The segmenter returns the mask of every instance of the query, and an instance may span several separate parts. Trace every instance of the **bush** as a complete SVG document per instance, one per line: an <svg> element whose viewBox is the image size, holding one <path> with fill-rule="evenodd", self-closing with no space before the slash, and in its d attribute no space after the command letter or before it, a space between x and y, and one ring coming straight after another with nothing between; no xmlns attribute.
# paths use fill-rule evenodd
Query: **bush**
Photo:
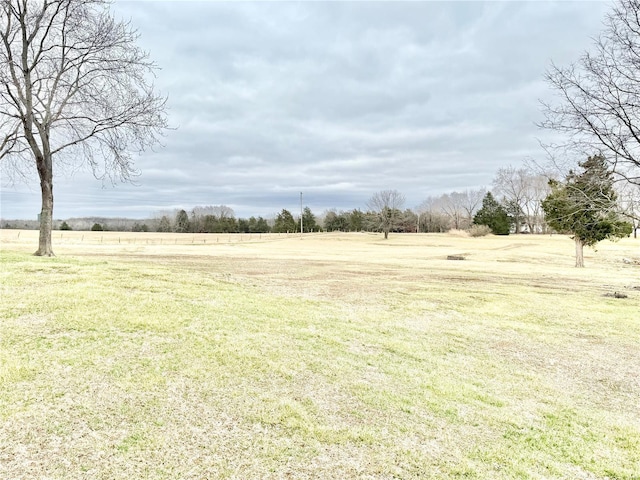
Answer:
<svg viewBox="0 0 640 480"><path fill-rule="evenodd" d="M485 236L491 233L491 229L489 226L485 225L472 225L468 232L471 237L480 237Z"/></svg>
<svg viewBox="0 0 640 480"><path fill-rule="evenodd" d="M72 228L68 225L66 221L63 221L60 227L60 230L66 230L64 231L72 230Z"/></svg>
<svg viewBox="0 0 640 480"><path fill-rule="evenodd" d="M96 223L91 227L91 231L103 231L103 226L97 223Z"/></svg>

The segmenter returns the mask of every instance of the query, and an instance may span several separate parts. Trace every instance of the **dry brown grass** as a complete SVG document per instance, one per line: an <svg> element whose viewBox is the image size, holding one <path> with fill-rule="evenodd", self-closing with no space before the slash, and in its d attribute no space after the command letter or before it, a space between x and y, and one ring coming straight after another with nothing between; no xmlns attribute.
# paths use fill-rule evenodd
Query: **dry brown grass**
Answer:
<svg viewBox="0 0 640 480"><path fill-rule="evenodd" d="M373 234L255 235L211 235L99 232L55 232L55 260L26 256L36 249L37 232L6 230L0 232L3 262L0 343L0 478L626 478L640 478L640 362L640 267L622 262L624 258L640 259L640 241L605 242L585 253L586 269L573 269L573 241L561 236L462 237L457 235L391 235L388 242ZM604 296L615 291L627 293L626 300ZM446 261L448 255L464 255L465 261Z"/></svg>

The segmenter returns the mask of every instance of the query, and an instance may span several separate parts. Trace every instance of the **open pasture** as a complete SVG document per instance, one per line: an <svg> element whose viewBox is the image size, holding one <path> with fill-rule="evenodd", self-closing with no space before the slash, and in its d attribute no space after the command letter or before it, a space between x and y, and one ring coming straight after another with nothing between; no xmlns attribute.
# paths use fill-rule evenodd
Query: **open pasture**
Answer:
<svg viewBox="0 0 640 480"><path fill-rule="evenodd" d="M585 269L573 269L573 241L563 236L466 237L448 234L391 235L388 241L374 234L217 235L98 232L53 232L55 259L30 256L37 247L37 231L0 230L0 479L234 478L416 479L420 478L563 479L640 479L640 267L622 259L640 260L640 240L627 239L585 250ZM448 255L464 255L465 261L446 260Z"/></svg>

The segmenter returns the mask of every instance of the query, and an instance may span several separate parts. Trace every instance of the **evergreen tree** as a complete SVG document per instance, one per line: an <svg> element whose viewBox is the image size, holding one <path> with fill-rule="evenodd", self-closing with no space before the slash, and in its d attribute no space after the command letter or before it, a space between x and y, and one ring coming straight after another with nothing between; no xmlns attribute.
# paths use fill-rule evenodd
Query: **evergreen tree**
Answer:
<svg viewBox="0 0 640 480"><path fill-rule="evenodd" d="M220 224L219 226L218 218L214 215L205 215L202 220L203 230L204 233L221 233Z"/></svg>
<svg viewBox="0 0 640 480"><path fill-rule="evenodd" d="M296 232L296 222L294 218L288 210L284 209L277 215L274 226L272 231L275 233L281 233Z"/></svg>
<svg viewBox="0 0 640 480"><path fill-rule="evenodd" d="M350 227L350 216L349 212L342 212L338 213L332 210L325 214L324 222L324 226L325 230L329 232L336 231L348 231Z"/></svg>
<svg viewBox="0 0 640 480"><path fill-rule="evenodd" d="M601 240L620 238L631 234L633 225L620 219L617 197L613 187L613 177L606 160L602 155L596 155L579 164L583 172L578 173L571 171L564 182L550 181L551 192L541 204L546 216L547 223L558 232L566 232L572 234L576 247L576 267L584 267L583 246L595 246Z"/></svg>
<svg viewBox="0 0 640 480"><path fill-rule="evenodd" d="M238 232L241 233L250 233L251 231L250 224L249 220L242 218L241 218L237 220L238 228ZM255 222L255 217L254 220Z"/></svg>
<svg viewBox="0 0 640 480"><path fill-rule="evenodd" d="M188 214L185 210L180 210L176 215L174 231L178 233L184 233L190 231L190 222Z"/></svg>
<svg viewBox="0 0 640 480"><path fill-rule="evenodd" d="M500 235L507 235L509 234L511 222L509 216L503 206L497 201L489 191L485 196L482 203L482 207L475 215L473 219L474 224L481 225L487 225L491 230L493 234Z"/></svg>
<svg viewBox="0 0 640 480"><path fill-rule="evenodd" d="M349 230L356 232L363 230L363 220L364 216L362 212L358 209L354 209L349 216Z"/></svg>
<svg viewBox="0 0 640 480"><path fill-rule="evenodd" d="M247 233L267 233L271 230L266 220L261 216L257 218L253 216L246 220L242 220L247 223L245 227Z"/></svg>
<svg viewBox="0 0 640 480"><path fill-rule="evenodd" d="M303 228L305 232L311 232L319 230L319 226L317 225L315 216L312 212L309 207L305 207L303 211L302 220L303 218Z"/></svg>
<svg viewBox="0 0 640 480"><path fill-rule="evenodd" d="M252 233L267 233L271 230L267 222L264 218L260 216L255 222L254 226L252 228Z"/></svg>

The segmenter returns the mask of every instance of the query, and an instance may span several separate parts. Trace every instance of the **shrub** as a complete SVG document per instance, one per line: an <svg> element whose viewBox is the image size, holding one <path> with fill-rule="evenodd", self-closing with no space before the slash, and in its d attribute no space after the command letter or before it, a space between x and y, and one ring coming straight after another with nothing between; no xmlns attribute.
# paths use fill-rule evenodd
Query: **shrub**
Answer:
<svg viewBox="0 0 640 480"><path fill-rule="evenodd" d="M97 223L96 223L91 227L91 231L103 231L103 226Z"/></svg>
<svg viewBox="0 0 640 480"><path fill-rule="evenodd" d="M491 233L491 229L489 226L485 225L472 225L468 232L471 237L480 237L485 236Z"/></svg>
<svg viewBox="0 0 640 480"><path fill-rule="evenodd" d="M63 221L60 227L60 230L72 230L72 228L68 225L66 221Z"/></svg>

